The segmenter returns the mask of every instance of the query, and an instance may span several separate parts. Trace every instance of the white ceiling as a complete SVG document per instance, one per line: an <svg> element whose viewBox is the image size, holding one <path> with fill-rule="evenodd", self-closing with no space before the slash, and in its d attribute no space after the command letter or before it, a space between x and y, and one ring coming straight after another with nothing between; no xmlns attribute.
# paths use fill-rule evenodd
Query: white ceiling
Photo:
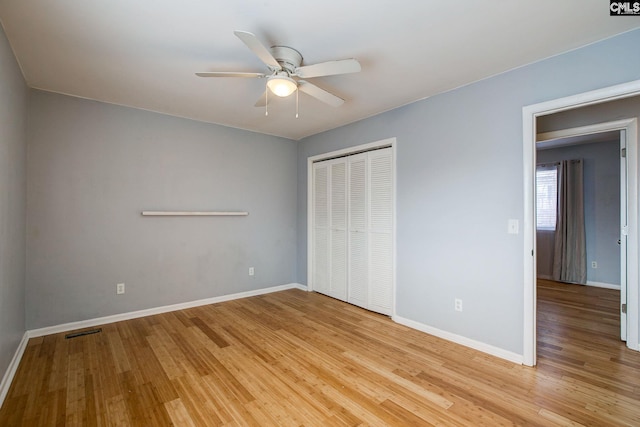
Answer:
<svg viewBox="0 0 640 427"><path fill-rule="evenodd" d="M601 0L465 0L454 2L427 0L325 0L316 2L275 0L0 0L0 19L29 86L40 89L170 114L295 139L328 130L554 55L639 27L640 19L609 16L608 3ZM236 71L267 72L265 65L233 34L234 29L253 32L267 45L288 45L300 51L304 57L303 65L336 59L357 58L363 66L361 73L309 79L315 84L347 100L344 105L336 109L300 93L300 117L295 119L295 96L271 103L268 117L254 104L264 90L265 79L219 78L198 78L195 71Z"/></svg>

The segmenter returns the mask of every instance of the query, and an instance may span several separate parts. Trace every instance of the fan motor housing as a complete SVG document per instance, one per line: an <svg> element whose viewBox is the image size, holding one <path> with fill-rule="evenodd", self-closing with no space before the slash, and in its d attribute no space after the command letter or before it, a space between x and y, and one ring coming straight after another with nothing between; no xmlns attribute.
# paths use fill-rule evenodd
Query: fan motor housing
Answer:
<svg viewBox="0 0 640 427"><path fill-rule="evenodd" d="M303 57L298 51L292 48L284 46L271 46L271 52L273 56L281 66L284 69L290 74L294 74L296 69L301 65Z"/></svg>

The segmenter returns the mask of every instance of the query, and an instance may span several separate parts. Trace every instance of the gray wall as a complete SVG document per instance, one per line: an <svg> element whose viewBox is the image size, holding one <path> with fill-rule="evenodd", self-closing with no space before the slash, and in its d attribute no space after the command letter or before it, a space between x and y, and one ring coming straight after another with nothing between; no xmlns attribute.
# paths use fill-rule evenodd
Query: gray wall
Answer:
<svg viewBox="0 0 640 427"><path fill-rule="evenodd" d="M522 107L528 105L633 80L640 79L640 31L635 31L487 79L344 127L303 139L298 152L298 282L307 283L306 229L307 213L306 160L308 156L395 136L398 140L397 155L397 315L519 354L523 351L523 235L507 235L508 218L523 220L523 190ZM454 297L464 301L464 312L454 312Z"/></svg>
<svg viewBox="0 0 640 427"><path fill-rule="evenodd" d="M557 161L573 159L584 159L584 192L585 224L587 263L587 281L620 285L620 247L617 243L620 232L620 173L619 140L570 146L537 151L537 163L551 163ZM544 247L537 245L538 257L544 257ZM597 261L597 268L593 269L591 265L592 261ZM550 271L544 274L551 275Z"/></svg>
<svg viewBox="0 0 640 427"><path fill-rule="evenodd" d="M27 327L31 329L296 282L296 143L289 140L128 108L33 90L30 94L28 143L27 234ZM249 217L141 217L142 210L247 210ZM115 295L116 283L126 283L125 295ZM248 277L249 266L255 267L255 277Z"/></svg>
<svg viewBox="0 0 640 427"><path fill-rule="evenodd" d="M0 28L0 379L3 377L25 331L25 229L26 151L27 88L2 28Z"/></svg>

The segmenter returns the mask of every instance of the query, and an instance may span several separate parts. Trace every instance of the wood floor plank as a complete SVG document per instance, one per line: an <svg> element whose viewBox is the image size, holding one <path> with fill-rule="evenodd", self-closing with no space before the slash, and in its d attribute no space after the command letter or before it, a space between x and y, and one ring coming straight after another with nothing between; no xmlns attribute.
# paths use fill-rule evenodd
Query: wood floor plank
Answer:
<svg viewBox="0 0 640 427"><path fill-rule="evenodd" d="M168 413L172 423L176 426L192 427L196 427L180 398L173 400L165 403L165 407Z"/></svg>
<svg viewBox="0 0 640 427"><path fill-rule="evenodd" d="M640 426L640 353L628 350L619 339L619 291L541 281L538 285L538 367L528 368L404 327L381 315L317 294L291 290L104 325L100 333L65 340L63 333L30 339L0 414L0 426L50 426L70 425L97 426L266 426L442 425L446 426L515 425L556 426Z"/></svg>

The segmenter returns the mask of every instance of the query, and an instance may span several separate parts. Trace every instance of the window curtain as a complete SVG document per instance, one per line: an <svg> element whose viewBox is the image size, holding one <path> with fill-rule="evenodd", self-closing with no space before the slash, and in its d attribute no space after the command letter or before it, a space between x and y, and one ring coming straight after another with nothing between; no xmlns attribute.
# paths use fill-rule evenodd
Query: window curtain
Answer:
<svg viewBox="0 0 640 427"><path fill-rule="evenodd" d="M556 226L554 245L553 279L557 281L581 284L586 284L587 275L584 212L583 177L583 160L566 160L561 162L558 167L558 196Z"/></svg>
<svg viewBox="0 0 640 427"><path fill-rule="evenodd" d="M544 279L553 280L553 270L554 256L555 236L557 212L557 192L558 186L557 173L559 162L540 164L536 165L536 192L537 196L536 203L536 240L537 254L536 261L537 277Z"/></svg>

